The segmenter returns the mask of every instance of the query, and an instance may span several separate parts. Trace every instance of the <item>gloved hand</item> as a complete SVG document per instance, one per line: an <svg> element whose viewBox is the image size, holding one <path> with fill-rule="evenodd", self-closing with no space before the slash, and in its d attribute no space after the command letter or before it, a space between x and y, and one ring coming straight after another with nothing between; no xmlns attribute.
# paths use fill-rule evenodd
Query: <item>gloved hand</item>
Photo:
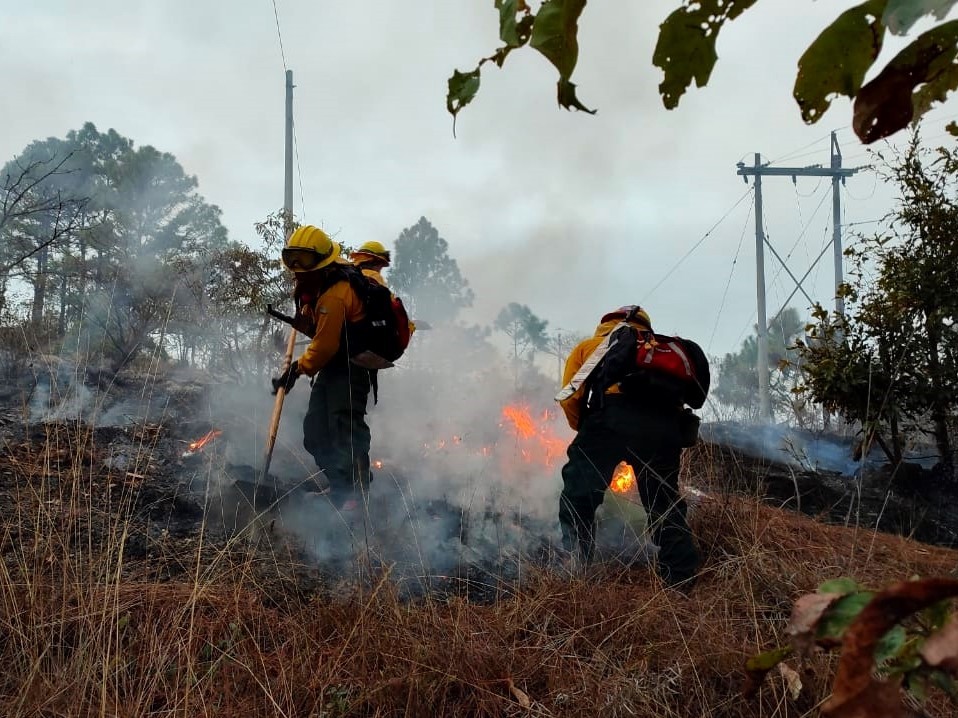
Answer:
<svg viewBox="0 0 958 718"><path fill-rule="evenodd" d="M279 389L283 388L285 393L289 393L293 387L297 379L300 374L298 366L298 362L294 360L286 370L278 377L272 379L271 381L273 388L272 394L277 394Z"/></svg>

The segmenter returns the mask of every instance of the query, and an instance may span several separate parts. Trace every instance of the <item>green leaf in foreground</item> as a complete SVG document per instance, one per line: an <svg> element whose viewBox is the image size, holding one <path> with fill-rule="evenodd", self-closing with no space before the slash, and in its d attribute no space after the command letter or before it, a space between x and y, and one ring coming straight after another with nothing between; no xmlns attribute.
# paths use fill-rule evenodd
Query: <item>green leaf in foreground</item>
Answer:
<svg viewBox="0 0 958 718"><path fill-rule="evenodd" d="M532 18L529 13L529 7L524 0L496 0L496 6L500 14L500 38L508 47L513 48L521 46L528 40L532 25ZM517 17L520 13L524 16L521 20Z"/></svg>
<svg viewBox="0 0 958 718"><path fill-rule="evenodd" d="M844 596L833 604L826 610L818 624L816 633L818 640L827 639L840 641L848 627L875 595L871 592L863 591Z"/></svg>
<svg viewBox="0 0 958 718"><path fill-rule="evenodd" d="M576 97L575 86L570 80L578 59L578 20L586 4L586 0L545 0L536 15L529 44L549 60L558 71L560 76L557 88L557 99L559 104L566 109L574 108L594 114L594 110L586 109Z"/></svg>
<svg viewBox="0 0 958 718"><path fill-rule="evenodd" d="M447 109L453 116L455 129L455 120L458 113L473 100L480 87L480 70L478 66L473 71L465 73L455 70L452 76L448 79Z"/></svg>
<svg viewBox="0 0 958 718"><path fill-rule="evenodd" d="M845 577L835 579L831 579L824 582L817 588L818 593L836 593L844 595L857 591L859 587L853 579Z"/></svg>
<svg viewBox="0 0 958 718"><path fill-rule="evenodd" d="M795 652L791 646L786 647L779 647L752 657L747 660L745 665L746 679L741 692L746 699L753 696L761 685L767 673Z"/></svg>
<svg viewBox="0 0 958 718"><path fill-rule="evenodd" d="M888 0L870 0L846 11L824 30L806 50L800 60L793 95L800 108L804 122L811 123L818 121L830 105L833 97L838 94L853 98L861 87L866 73L877 57L881 49L884 30L880 17Z"/></svg>
<svg viewBox="0 0 958 718"><path fill-rule="evenodd" d="M698 88L706 85L718 56L715 47L718 34L725 22L734 20L758 0L686 0L684 6L672 12L662 24L653 56L653 64L664 71L664 77L658 88L664 105L668 110L677 107L681 97L694 81Z"/></svg>
<svg viewBox="0 0 958 718"><path fill-rule="evenodd" d="M899 656L908 639L907 633L904 627L900 625L896 625L882 636L877 643L874 654L874 658L876 665L881 665Z"/></svg>

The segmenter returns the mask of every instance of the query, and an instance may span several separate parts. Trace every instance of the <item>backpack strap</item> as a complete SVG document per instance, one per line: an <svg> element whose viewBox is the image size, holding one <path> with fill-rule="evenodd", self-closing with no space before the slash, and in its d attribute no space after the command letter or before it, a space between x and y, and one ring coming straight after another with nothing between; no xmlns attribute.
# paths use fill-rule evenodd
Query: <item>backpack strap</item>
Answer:
<svg viewBox="0 0 958 718"><path fill-rule="evenodd" d="M587 382L596 367L609 350L613 334L621 327L630 325L625 320L613 327L600 344L595 348L570 381L560 391L554 398L558 403L571 397L582 386Z"/></svg>

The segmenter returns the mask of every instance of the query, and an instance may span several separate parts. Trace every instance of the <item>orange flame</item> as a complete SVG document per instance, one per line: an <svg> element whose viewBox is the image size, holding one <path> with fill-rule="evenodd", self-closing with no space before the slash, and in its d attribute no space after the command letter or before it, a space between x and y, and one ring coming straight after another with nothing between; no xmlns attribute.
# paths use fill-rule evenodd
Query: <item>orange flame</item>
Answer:
<svg viewBox="0 0 958 718"><path fill-rule="evenodd" d="M508 405L502 408L502 416L512 423L519 437L524 438L531 438L536 432L536 426L529 412L526 408L518 406Z"/></svg>
<svg viewBox="0 0 958 718"><path fill-rule="evenodd" d="M520 457L526 462L537 462L551 467L560 460L564 453L568 442L554 433L552 426L548 422L553 416L548 410L542 413L540 425L538 424L527 407L512 405L505 405L502 410L502 417L511 424L518 440Z"/></svg>
<svg viewBox="0 0 958 718"><path fill-rule="evenodd" d="M384 465L383 461L379 459L372 461L372 467L376 469L382 469Z"/></svg>
<svg viewBox="0 0 958 718"><path fill-rule="evenodd" d="M610 485L611 490L616 493L625 493L634 489L637 484L635 474L632 466L623 461L618 464L614 472Z"/></svg>
<svg viewBox="0 0 958 718"><path fill-rule="evenodd" d="M224 433L220 430L213 429L197 440L190 443L187 450L183 454L184 457L191 456L203 450L206 446Z"/></svg>

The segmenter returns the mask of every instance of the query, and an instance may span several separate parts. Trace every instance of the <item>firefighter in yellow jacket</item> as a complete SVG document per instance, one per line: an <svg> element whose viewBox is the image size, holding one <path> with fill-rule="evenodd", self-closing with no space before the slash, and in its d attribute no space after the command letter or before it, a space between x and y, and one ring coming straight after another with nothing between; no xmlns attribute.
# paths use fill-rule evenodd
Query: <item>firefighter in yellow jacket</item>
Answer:
<svg viewBox="0 0 958 718"><path fill-rule="evenodd" d="M622 321L626 321L641 330L651 331L651 319L641 307L629 306L604 315L593 336L579 343L572 351L566 362L563 379L564 389L557 397L571 428L577 432L568 449L568 460L562 470L563 488L560 499L559 516L565 550L579 555L586 563L593 558L595 543L595 512L603 501L617 465L622 461L629 463L635 471L642 503L647 513L652 540L659 548L657 561L659 573L667 584L690 589L700 561L686 519L686 505L680 496L677 484L682 443L680 424L682 406L653 396L634 395L615 384L600 392L593 392L586 381L577 386L574 380L591 358L598 357L596 350Z"/></svg>
<svg viewBox="0 0 958 718"><path fill-rule="evenodd" d="M350 259L354 265L358 266L364 275L383 286L387 286L382 274L383 270L391 264L391 254L382 243L372 240L364 243L350 254ZM409 331L410 337L416 330L416 323L409 319Z"/></svg>
<svg viewBox="0 0 958 718"><path fill-rule="evenodd" d="M359 267L364 275L386 287L382 274L382 270L389 266L391 260L390 253L381 242L373 241L367 241L350 254L350 260Z"/></svg>
<svg viewBox="0 0 958 718"><path fill-rule="evenodd" d="M330 499L339 509L354 510L370 479L369 466L370 431L365 419L370 383L370 371L359 367L348 360L349 325L361 321L365 316L361 300L338 267L349 262L340 257L341 247L318 228L308 225L299 228L291 235L282 255L283 264L295 274L296 327L311 336L310 344L282 375L273 381L274 391L283 385L288 393L299 375L314 377L308 407L304 422L304 446L324 473L330 485Z"/></svg>

